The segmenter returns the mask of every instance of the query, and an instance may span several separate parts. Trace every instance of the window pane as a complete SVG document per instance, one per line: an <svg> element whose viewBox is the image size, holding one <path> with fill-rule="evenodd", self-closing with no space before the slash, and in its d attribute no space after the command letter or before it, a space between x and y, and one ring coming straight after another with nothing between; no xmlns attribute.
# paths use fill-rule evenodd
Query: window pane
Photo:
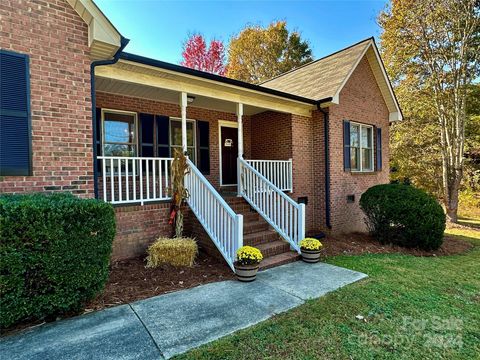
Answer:
<svg viewBox="0 0 480 360"><path fill-rule="evenodd" d="M188 155L190 160L195 164L196 163L195 158L195 149L192 147L188 147L187 150Z"/></svg>
<svg viewBox="0 0 480 360"><path fill-rule="evenodd" d="M135 143L135 118L133 115L110 113L104 113L104 122L105 138L105 142L109 143L113 142L118 143Z"/></svg>
<svg viewBox="0 0 480 360"><path fill-rule="evenodd" d="M354 170L360 170L359 163L360 159L359 158L359 149L358 147L354 148L352 147L350 148L351 162L351 169Z"/></svg>
<svg viewBox="0 0 480 360"><path fill-rule="evenodd" d="M171 121L171 145L174 146L181 146L182 144L182 139L181 122L179 121Z"/></svg>
<svg viewBox="0 0 480 360"><path fill-rule="evenodd" d="M359 147L359 126L357 125L351 124L350 131L350 146L353 147Z"/></svg>
<svg viewBox="0 0 480 360"><path fill-rule="evenodd" d="M372 128L370 127L362 127L361 130L361 144L362 148L371 148L372 146Z"/></svg>
<svg viewBox="0 0 480 360"><path fill-rule="evenodd" d="M370 171L373 169L372 164L372 150L370 149L362 149L362 170L365 171Z"/></svg>
<svg viewBox="0 0 480 360"><path fill-rule="evenodd" d="M195 125L191 122L187 122L187 146L194 146L194 129L193 125Z"/></svg>
<svg viewBox="0 0 480 360"><path fill-rule="evenodd" d="M171 123L171 133L172 131L171 145L175 145L180 146L182 145L182 138L181 121L177 120L172 120ZM188 121L190 122L187 122L187 146L194 146L194 126L193 122Z"/></svg>
<svg viewBox="0 0 480 360"><path fill-rule="evenodd" d="M104 147L104 156L135 156L135 146L131 145L121 144L105 144Z"/></svg>

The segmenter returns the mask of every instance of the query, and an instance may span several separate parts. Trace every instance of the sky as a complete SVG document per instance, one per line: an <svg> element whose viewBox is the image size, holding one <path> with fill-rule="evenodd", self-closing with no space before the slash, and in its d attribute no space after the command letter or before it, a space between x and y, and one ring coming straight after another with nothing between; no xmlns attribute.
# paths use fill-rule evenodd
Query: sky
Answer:
<svg viewBox="0 0 480 360"><path fill-rule="evenodd" d="M226 46L230 38L239 32L248 24L258 24L265 26L275 20L286 20L288 29L299 31L304 39L308 40L313 51L314 58L322 57L371 36L379 37L380 31L376 21L377 14L385 8L387 1L382 0L372 1L345 0L337 1L227 1L200 1L196 0L184 1L142 0L95 0L96 3L123 36L131 40L124 51L173 63L181 62L182 45L191 33L201 33L207 40L214 39L223 40Z"/></svg>

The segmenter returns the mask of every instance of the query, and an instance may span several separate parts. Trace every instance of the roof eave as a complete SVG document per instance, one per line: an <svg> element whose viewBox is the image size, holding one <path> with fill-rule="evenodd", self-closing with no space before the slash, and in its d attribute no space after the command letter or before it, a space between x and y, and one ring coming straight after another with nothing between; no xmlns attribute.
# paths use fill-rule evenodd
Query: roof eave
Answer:
<svg viewBox="0 0 480 360"><path fill-rule="evenodd" d="M154 67L167 70L208 80L256 91L263 93L280 97L295 101L312 105L316 105L317 101L313 99L306 98L276 90L245 82L225 77L218 75L197 70L174 64L125 52L120 53L120 59Z"/></svg>

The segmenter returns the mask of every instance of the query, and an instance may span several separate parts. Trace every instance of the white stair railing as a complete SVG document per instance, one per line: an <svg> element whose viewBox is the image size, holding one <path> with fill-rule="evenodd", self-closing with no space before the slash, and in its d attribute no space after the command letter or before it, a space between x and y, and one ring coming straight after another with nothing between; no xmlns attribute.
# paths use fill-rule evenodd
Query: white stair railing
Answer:
<svg viewBox="0 0 480 360"><path fill-rule="evenodd" d="M300 253L299 243L305 236L305 205L297 203L293 200L258 171L245 160L238 157L238 163L240 187L240 193L253 208L289 243L293 249Z"/></svg>
<svg viewBox="0 0 480 360"><path fill-rule="evenodd" d="M286 160L255 160L245 159L245 161L282 191L293 192L293 172L292 159Z"/></svg>
<svg viewBox="0 0 480 360"><path fill-rule="evenodd" d="M98 159L102 161L100 169L102 178L100 185L100 193L103 194L103 201L115 204L139 203L142 205L146 202L166 200L170 199L168 192L170 184L170 173L172 158L142 157L99 156Z"/></svg>
<svg viewBox="0 0 480 360"><path fill-rule="evenodd" d="M233 271L237 250L243 246L243 215L235 213L222 197L201 173L192 162L188 158L187 163L189 167L189 171L185 177L185 186L189 194L187 200L188 205L227 262Z"/></svg>

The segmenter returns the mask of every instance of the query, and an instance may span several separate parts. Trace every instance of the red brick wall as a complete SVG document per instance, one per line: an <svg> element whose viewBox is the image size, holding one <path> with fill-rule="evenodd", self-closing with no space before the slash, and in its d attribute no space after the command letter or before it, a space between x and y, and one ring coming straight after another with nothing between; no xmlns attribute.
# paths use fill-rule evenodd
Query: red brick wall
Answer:
<svg viewBox="0 0 480 360"><path fill-rule="evenodd" d="M115 209L117 228L116 236L114 240L113 247L112 259L117 260L146 255L146 248L160 236L165 236L167 237L172 235L172 227L168 224L170 203L161 203L159 204L147 204L143 206L137 205L117 207Z"/></svg>
<svg viewBox="0 0 480 360"><path fill-rule="evenodd" d="M364 215L358 204L361 194L371 186L382 183L387 183L389 179L389 113L367 60L363 58L340 94L340 104L330 107L330 161L331 183L331 213L332 231L339 232L363 231L366 229L363 220ZM343 170L343 119L364 123L382 128L382 136L383 170L365 174L347 172ZM351 194L355 195L355 203L347 203L346 197Z"/></svg>
<svg viewBox="0 0 480 360"><path fill-rule="evenodd" d="M173 117L181 117L180 106L176 104L160 102L146 99L118 95L100 92L96 93L96 103L97 107L104 108L162 115ZM209 121L210 125L210 175L205 176L215 187L219 187L220 172L219 161L219 120L236 122L237 118L235 114L200 108L189 106L187 109L187 118L190 119ZM250 139L250 116L243 116L244 130L244 151L247 158L251 156Z"/></svg>
<svg viewBox="0 0 480 360"><path fill-rule="evenodd" d="M291 114L280 113L271 111L267 111L259 114L252 115L251 120L251 125L252 159L271 160L289 160L292 156L292 132L291 128L292 124L291 118Z"/></svg>
<svg viewBox="0 0 480 360"><path fill-rule="evenodd" d="M30 55L31 116L32 130L33 176L4 177L0 179L0 193L14 193L44 191L70 191L83 197L93 197L93 177L90 84L90 67L87 26L69 4L63 0L37 1L3 0L0 9L0 48Z"/></svg>
<svg viewBox="0 0 480 360"><path fill-rule="evenodd" d="M323 135L320 139L318 134L323 134L323 118L314 117L312 118L268 111L252 116L252 158L257 159L265 159L286 160L292 158L293 162L293 172L294 192L289 194L295 201L300 197L308 197L308 203L306 207L306 232L315 232L322 227L322 215L317 208L318 201L322 198L323 182L317 183L317 176L324 173L322 165L323 161Z"/></svg>

